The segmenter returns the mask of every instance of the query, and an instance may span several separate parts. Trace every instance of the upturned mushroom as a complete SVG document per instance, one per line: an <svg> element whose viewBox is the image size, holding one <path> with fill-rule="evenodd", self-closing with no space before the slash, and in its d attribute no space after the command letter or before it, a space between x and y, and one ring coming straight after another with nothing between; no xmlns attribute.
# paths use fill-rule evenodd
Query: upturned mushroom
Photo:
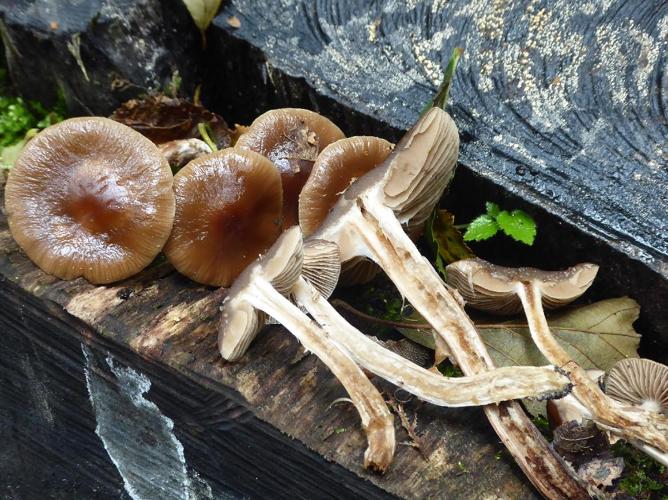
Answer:
<svg viewBox="0 0 668 500"><path fill-rule="evenodd" d="M152 142L130 128L106 118L86 117L69 119L45 129L27 144L10 173L6 188L5 204L11 234L31 260L46 272L62 279L84 278L93 283L107 283L127 278L147 266L161 250L170 233L174 214L174 196L172 190L172 175L168 164Z"/></svg>
<svg viewBox="0 0 668 500"><path fill-rule="evenodd" d="M610 370L604 378L604 392L613 399L627 405L638 406L651 412L661 413L668 416L668 366L643 358L629 358L618 361Z"/></svg>
<svg viewBox="0 0 668 500"><path fill-rule="evenodd" d="M281 233L282 191L280 173L273 163L261 155L251 151L242 151L230 148L197 158L178 172L174 178L174 190L176 198L176 211L173 230L164 250L166 256L179 272L200 283L221 286L230 286L243 269L274 243Z"/></svg>
<svg viewBox="0 0 668 500"><path fill-rule="evenodd" d="M485 405L511 399L530 397L547 398L562 397L570 391L570 381L564 373L554 367L515 367L499 368L472 376L448 378L421 367L384 347L355 328L342 317L325 298L335 287L340 263L338 247L333 243L321 240L307 240L304 247L303 275L290 291L296 303L310 314L333 342L345 349L360 366L426 401L437 405L455 407Z"/></svg>
<svg viewBox="0 0 668 500"><path fill-rule="evenodd" d="M234 148L254 151L267 157L276 165L281 173L283 188L284 209L283 214L285 227L298 224L297 206L299 193L307 180L318 154L328 145L344 137L343 132L333 123L323 116L308 110L296 108L284 108L269 111L256 118L247 130L237 140Z"/></svg>
<svg viewBox="0 0 668 500"><path fill-rule="evenodd" d="M402 293L445 341L465 374L471 375L492 369L494 365L475 327L464 311L457 295L445 287L435 270L419 252L404 230L411 232L423 224L453 175L458 155L459 143L457 128L448 114L438 107L432 107L423 114L417 122L404 136L384 163L361 177L348 188L312 237L332 241L340 247L342 263L358 257L366 257L379 264ZM546 497L587 498L586 488L565 467L516 402L508 402L484 407L490 422L531 481ZM434 102L444 106L446 92L456 61L456 56L446 70L446 79Z"/></svg>
<svg viewBox="0 0 668 500"><path fill-rule="evenodd" d="M454 407L483 405L511 399L519 399L527 397L548 398L562 397L570 391L570 381L564 373L554 367L522 367L500 368L473 376L449 378L422 368L397 354L388 350L349 324L326 300L336 286L340 268L339 252L335 244L328 241L311 239L304 242L301 275L289 289L283 289L284 294L292 296L297 305L315 319L329 339L346 351L360 366L427 401L437 405ZM223 345L226 359L236 359L245 352L263 321L259 321L257 328L248 330L240 329L226 337ZM272 247L272 252L289 254L293 240L283 238ZM287 245L285 250L280 245Z"/></svg>
<svg viewBox="0 0 668 500"><path fill-rule="evenodd" d="M311 352L324 362L346 389L361 418L363 428L367 436L368 446L364 456L365 467L384 473L392 462L395 449L395 440L393 418L380 394L348 354L326 338L318 326L285 297L300 275L303 261L302 236L298 227L293 227L284 233L264 255L247 267L234 283L223 305L219 334L220 351L224 359L235 360L241 355L264 324L265 315L270 315L283 325Z"/></svg>
<svg viewBox="0 0 668 500"><path fill-rule="evenodd" d="M543 300L552 306L567 304L584 293L594 280L598 267L593 264L580 264L564 271L548 272L530 268L508 268L491 264L481 259L466 259L450 264L446 269L449 282L455 286L470 304L483 305L487 311L494 310L494 300L499 302L499 310L509 310L511 302L510 295L516 295L524 309L532 339L541 352L549 362L568 370L574 383L573 395L591 414L591 419L601 427L634 442L644 443L662 453L668 453L668 419L662 415L634 407L624 406L605 395L596 382L589 377L584 369L577 364L552 335L543 311Z"/></svg>

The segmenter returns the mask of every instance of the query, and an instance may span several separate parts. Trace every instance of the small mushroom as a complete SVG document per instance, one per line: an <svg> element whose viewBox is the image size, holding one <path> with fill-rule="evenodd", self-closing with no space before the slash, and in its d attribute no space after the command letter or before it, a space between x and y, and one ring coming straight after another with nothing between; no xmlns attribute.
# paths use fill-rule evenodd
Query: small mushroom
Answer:
<svg viewBox="0 0 668 500"><path fill-rule="evenodd" d="M87 117L69 119L45 129L27 144L10 173L6 188L5 206L12 235L33 262L45 271L62 279L71 279L82 276L93 283L107 283L127 278L147 266L161 250L170 233L174 214L174 195L172 191L172 175L168 164L152 142L130 128L106 118Z"/></svg>
<svg viewBox="0 0 668 500"><path fill-rule="evenodd" d="M560 345L550 331L543 309L543 293L549 293L546 302L566 304L578 297L590 286L598 269L594 264L581 264L565 271L549 272L528 268L508 268L493 265L481 259L467 259L450 264L447 268L448 281L457 286L464 299L477 304L484 303L487 310L494 310L493 300L499 300L498 310L508 310L509 294L513 293L518 296L524 310L533 341L549 362L568 370L574 383L573 395L591 414L591 419L600 426L631 441L643 443L656 449L658 453L668 453L668 419L664 416L638 408L621 405L607 396L600 388ZM491 287L493 293L488 293Z"/></svg>
<svg viewBox="0 0 668 500"><path fill-rule="evenodd" d="M235 144L235 148L255 151L265 156L275 163L281 173L284 197L284 221L285 227L298 224L297 210L299 193L307 180L318 154L328 145L344 137L343 132L327 118L308 110L296 108L284 108L269 111L255 119L251 125Z"/></svg>
<svg viewBox="0 0 668 500"><path fill-rule="evenodd" d="M447 288L431 265L420 253L408 235L424 224L453 175L457 160L459 145L458 131L450 116L439 107L432 107L424 113L412 128L408 131L383 163L354 182L339 199L321 225L310 237L332 241L339 246L342 263L358 257L366 257L377 263L388 275L398 289L430 323L447 344L465 374L472 375L491 369L494 365L481 338L459 302L457 295ZM533 484L547 496L583 496L583 486L570 474L515 401L484 406L490 422ZM443 102L440 91L435 102ZM452 62L447 71L452 73Z"/></svg>
<svg viewBox="0 0 668 500"><path fill-rule="evenodd" d="M336 244L320 240L307 240L304 249L305 259L301 277L290 291L296 303L307 311L316 321L332 341L344 348L360 366L424 400L437 405L455 407L484 405L506 400L530 397L548 398L564 396L570 389L570 381L564 373L554 367L511 367L499 368L471 376L448 378L421 367L384 347L352 326L332 307L320 291L333 291L338 275L336 271L340 266ZM317 253L318 259L305 258L311 253ZM317 286L312 285L314 278Z"/></svg>
<svg viewBox="0 0 668 500"><path fill-rule="evenodd" d="M219 334L220 351L224 359L235 360L243 353L264 323L265 314L270 315L283 325L311 352L324 362L346 389L359 413L368 441L368 448L364 454L365 466L384 473L392 462L395 449L395 439L393 418L381 395L347 353L329 340L316 324L285 297L301 274L303 259L302 235L298 227L293 227L283 233L273 246L261 257L247 267L234 283L223 305Z"/></svg>
<svg viewBox="0 0 668 500"><path fill-rule="evenodd" d="M668 416L668 366L643 358L629 358L618 361L607 374L604 381L604 391L610 397L624 404L638 406L651 412L661 413Z"/></svg>
<svg viewBox="0 0 668 500"><path fill-rule="evenodd" d="M173 172L177 172L189 162L205 154L212 153L211 149L204 141L194 138L189 139L180 139L167 142L158 145L159 149L171 167Z"/></svg>
<svg viewBox="0 0 668 500"><path fill-rule="evenodd" d="M194 160L174 176L174 190L176 198L176 211L173 230L164 250L168 259L179 272L200 283L219 286L229 286L244 268L270 247L281 233L282 192L280 175L275 165L266 158L251 151L241 151L229 148Z"/></svg>
<svg viewBox="0 0 668 500"><path fill-rule="evenodd" d="M317 157L310 174L299 196L299 223L305 236L312 234L321 224L344 191L357 179L382 163L392 151L393 145L384 139L368 136L355 136L342 139L328 145Z"/></svg>
<svg viewBox="0 0 668 500"><path fill-rule="evenodd" d="M468 306L483 311L501 315L512 315L522 311L522 303L516 291L516 281L531 282L540 290L543 307L553 309L565 306L581 296L591 285L598 271L598 266L590 263L582 263L561 271L546 271L529 267L511 268L496 265L478 258L460 260L447 267L447 283L458 289Z"/></svg>

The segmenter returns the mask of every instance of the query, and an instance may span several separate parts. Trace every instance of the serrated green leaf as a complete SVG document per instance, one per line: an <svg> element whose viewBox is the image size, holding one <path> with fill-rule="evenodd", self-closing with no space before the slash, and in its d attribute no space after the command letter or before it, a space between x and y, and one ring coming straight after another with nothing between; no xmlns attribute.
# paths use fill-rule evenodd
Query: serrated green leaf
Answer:
<svg viewBox="0 0 668 500"><path fill-rule="evenodd" d="M486 202L485 207L486 205L486 212L490 217L495 218L497 217L500 211L500 208L498 204L491 202Z"/></svg>
<svg viewBox="0 0 668 500"><path fill-rule="evenodd" d="M463 237L464 241L480 241L488 239L495 235L498 231L499 227L496 222L495 219L486 214L478 217L470 223Z"/></svg>
<svg viewBox="0 0 668 500"><path fill-rule="evenodd" d="M465 243L461 233L454 225L454 215L446 210L440 210L436 209L433 213L429 221L428 230L428 235L434 248L435 256L435 267L445 277L445 265L462 259L471 258L475 256Z"/></svg>
<svg viewBox="0 0 668 500"><path fill-rule="evenodd" d="M504 210L497 215L496 220L498 226L504 233L517 241L524 243L528 245L532 245L535 239L536 233L536 224L531 216L521 210L514 210L511 212Z"/></svg>
<svg viewBox="0 0 668 500"><path fill-rule="evenodd" d="M221 0L183 0L183 2L186 6L194 22L201 32L206 31L216 14L221 4Z"/></svg>

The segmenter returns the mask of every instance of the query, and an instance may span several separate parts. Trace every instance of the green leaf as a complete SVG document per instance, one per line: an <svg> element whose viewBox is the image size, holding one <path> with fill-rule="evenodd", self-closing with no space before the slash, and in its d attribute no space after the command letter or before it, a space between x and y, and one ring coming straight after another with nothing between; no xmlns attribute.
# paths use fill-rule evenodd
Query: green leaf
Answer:
<svg viewBox="0 0 668 500"><path fill-rule="evenodd" d="M500 229L507 235L516 240L531 246L535 240L536 232L536 225L531 216L521 210L514 210L510 212L503 210L496 216L496 221Z"/></svg>
<svg viewBox="0 0 668 500"><path fill-rule="evenodd" d="M495 235L498 232L499 228L495 219L486 214L478 217L469 224L463 238L466 241L480 241L488 239Z"/></svg>
<svg viewBox="0 0 668 500"><path fill-rule="evenodd" d="M196 25L202 33L206 31L216 14L221 4L221 0L183 0L192 18Z"/></svg>
<svg viewBox="0 0 668 500"><path fill-rule="evenodd" d="M491 202L486 202L485 207L486 205L486 209L487 215L488 215L493 218L495 218L499 215L500 211L499 205L495 203Z"/></svg>
<svg viewBox="0 0 668 500"><path fill-rule="evenodd" d="M463 259L474 257L473 253L465 243L461 233L454 225L454 215L446 210L435 209L428 223L427 233L435 251L435 268L445 276L445 265Z"/></svg>

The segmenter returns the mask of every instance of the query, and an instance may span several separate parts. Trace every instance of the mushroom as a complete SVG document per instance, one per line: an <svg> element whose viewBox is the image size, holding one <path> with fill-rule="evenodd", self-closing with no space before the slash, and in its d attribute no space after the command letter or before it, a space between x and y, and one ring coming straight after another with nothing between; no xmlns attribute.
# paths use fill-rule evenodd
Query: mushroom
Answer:
<svg viewBox="0 0 668 500"><path fill-rule="evenodd" d="M265 314L270 315L283 325L311 352L324 362L346 389L359 413L368 441L368 448L364 454L365 467L383 472L387 470L393 458L395 447L395 439L393 418L380 394L349 355L328 339L318 326L285 297L301 274L303 258L302 235L298 227L293 227L283 233L272 247L261 257L247 267L234 283L223 304L219 335L220 352L224 359L235 360L243 353L264 323Z"/></svg>
<svg viewBox="0 0 668 500"><path fill-rule="evenodd" d="M450 264L447 268L448 281L456 285L463 297L471 303L479 304L483 303L487 310L494 310L493 300L500 302L499 310L509 310L509 295L516 294L525 312L533 341L549 362L568 370L574 383L573 395L591 414L591 419L600 426L631 441L640 442L656 449L658 453L668 453L668 420L665 416L638 408L622 405L605 395L596 382L589 377L584 369L577 364L555 339L550 330L543 309L543 296L549 305L566 304L578 297L591 285L598 269L595 264L580 264L564 271L548 272L530 268L509 268L493 265L481 259L467 259Z"/></svg>
<svg viewBox="0 0 668 500"><path fill-rule="evenodd" d="M638 406L651 412L661 413L668 416L668 366L643 358L629 358L618 361L611 369L604 379L604 391L610 397L624 404Z"/></svg>
<svg viewBox="0 0 668 500"><path fill-rule="evenodd" d="M511 268L499 266L477 258L459 260L447 267L447 283L456 288L470 307L483 311L501 315L512 315L522 311L522 302L516 291L517 281L530 282L540 290L543 306L547 309L555 309L567 305L582 295L591 285L598 271L598 266L590 263L582 263L561 271L546 271L529 267Z"/></svg>
<svg viewBox="0 0 668 500"><path fill-rule="evenodd" d="M499 368L472 376L448 378L423 368L386 348L355 328L343 318L325 298L335 287L340 265L338 246L330 242L319 240L308 240L304 247L304 262L302 274L290 291L296 303L310 314L333 342L340 346L362 367L426 401L438 405L455 407L484 405L506 400L530 397L548 398L561 397L570 390L570 381L564 373L554 367L513 367ZM316 254L316 259L309 254Z"/></svg>
<svg viewBox="0 0 668 500"><path fill-rule="evenodd" d="M338 140L328 146L318 155L308 179L299 196L299 224L307 237L319 227L344 191L357 179L383 162L392 151L393 145L384 139L368 136L356 136ZM368 282L378 273L379 267L365 258L361 257L347 261L342 271L341 283L350 285Z"/></svg>
<svg viewBox="0 0 668 500"><path fill-rule="evenodd" d="M174 190L176 198L176 211L173 230L164 250L168 259L179 272L200 283L229 287L244 268L270 247L281 233L282 196L281 179L276 166L261 154L229 148L197 158L178 172L174 178Z"/></svg>
<svg viewBox="0 0 668 500"><path fill-rule="evenodd" d="M5 204L11 234L31 260L46 272L62 279L71 279L82 276L92 283L107 283L127 278L147 266L161 250L170 233L174 214L174 196L172 190L172 175L168 164L151 141L128 127L105 118L85 117L65 120L42 131L27 144L10 172L6 188Z"/></svg>
<svg viewBox="0 0 668 500"><path fill-rule="evenodd" d="M366 257L379 264L402 293L448 344L458 364L468 376L494 368L493 363L481 338L460 304L457 294L445 287L438 274L420 253L404 230L412 233L423 224L453 175L458 153L459 140L456 126L448 114L439 107L429 108L404 136L384 163L356 180L339 199L312 238L332 241L339 246L342 263L358 257ZM578 479L569 474L562 461L552 450L516 401L484 406L489 420L518 463L536 487L547 496L585 497L586 491ZM455 69L452 60L446 71L446 81L435 100L440 106L444 101L443 92L448 86L448 78Z"/></svg>
<svg viewBox="0 0 668 500"><path fill-rule="evenodd" d="M168 162L174 173L175 173L191 161L201 156L212 152L211 148L202 140L194 138L188 139L180 139L167 142L157 145L160 151Z"/></svg>
<svg viewBox="0 0 668 500"><path fill-rule="evenodd" d="M370 136L355 136L338 140L330 144L320 152L314 164L310 174L299 195L299 221L303 234L307 237L319 227L344 191L358 178L365 174L383 162L392 151L393 145L384 139Z"/></svg>
<svg viewBox="0 0 668 500"><path fill-rule="evenodd" d="M284 209L283 213L285 227L298 224L297 210L299 193L307 180L319 152L331 143L343 138L344 134L336 125L326 118L312 111L296 108L284 108L266 112L255 119L248 129L236 142L235 148L255 151L265 156L275 163L281 173L283 188Z"/></svg>

